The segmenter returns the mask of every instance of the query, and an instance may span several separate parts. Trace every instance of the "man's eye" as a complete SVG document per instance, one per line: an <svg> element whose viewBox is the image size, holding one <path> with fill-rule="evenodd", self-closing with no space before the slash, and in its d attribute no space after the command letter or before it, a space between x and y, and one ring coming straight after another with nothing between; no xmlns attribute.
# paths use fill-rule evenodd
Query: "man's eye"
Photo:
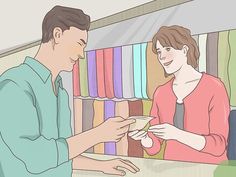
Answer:
<svg viewBox="0 0 236 177"><path fill-rule="evenodd" d="M160 55L162 53L159 51L157 51L157 55Z"/></svg>
<svg viewBox="0 0 236 177"><path fill-rule="evenodd" d="M82 45L82 44L78 42L77 42L81 47Z"/></svg>

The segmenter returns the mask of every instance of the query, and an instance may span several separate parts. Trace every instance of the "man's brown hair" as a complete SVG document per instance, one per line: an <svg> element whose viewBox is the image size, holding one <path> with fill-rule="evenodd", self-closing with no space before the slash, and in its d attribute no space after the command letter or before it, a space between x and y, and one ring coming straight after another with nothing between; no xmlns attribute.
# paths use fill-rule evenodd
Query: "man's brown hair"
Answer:
<svg viewBox="0 0 236 177"><path fill-rule="evenodd" d="M88 32L90 25L90 16L86 15L82 10L74 8L59 6L54 6L45 16L42 25L42 43L46 43L47 42L53 38L53 31L55 27L58 27L62 29L62 31L68 30L72 26L77 28L81 30L87 30Z"/></svg>
<svg viewBox="0 0 236 177"><path fill-rule="evenodd" d="M199 54L199 49L196 42L192 37L189 29L176 25L172 25L174 26L162 26L159 30L154 36L152 40L152 49L155 54L157 53L156 49L156 45L157 41L158 40L163 47L172 47L177 50L178 48L178 50L182 49L184 45L187 45L189 49L188 48L187 57L187 64L191 65L194 69L195 68L198 66L198 62L200 53Z"/></svg>

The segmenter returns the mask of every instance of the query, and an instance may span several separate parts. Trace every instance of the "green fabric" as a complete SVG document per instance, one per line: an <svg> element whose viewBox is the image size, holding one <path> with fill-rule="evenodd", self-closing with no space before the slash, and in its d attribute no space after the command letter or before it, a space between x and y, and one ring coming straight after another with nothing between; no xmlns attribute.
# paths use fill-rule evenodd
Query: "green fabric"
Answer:
<svg viewBox="0 0 236 177"><path fill-rule="evenodd" d="M229 76L228 75L228 64L230 55L229 42L228 38L229 36L229 31L222 31L224 32L219 32L218 45L218 77L221 79L225 86L227 91L228 95L230 95Z"/></svg>
<svg viewBox="0 0 236 177"><path fill-rule="evenodd" d="M230 91L230 105L232 106L236 106L236 30L230 30L229 35L230 52L229 66L228 70L229 75Z"/></svg>
<svg viewBox="0 0 236 177"><path fill-rule="evenodd" d="M57 96L55 96L52 87L50 71L43 65L37 61L27 56L25 62L17 67L7 70L0 78L0 106L1 110L0 123L0 158L2 166L1 167L5 177L11 177L15 176L24 177L71 177L72 171L72 164L68 156L68 147L65 138L70 137L72 134L71 127L69 101L68 94L63 88L61 78L59 75L56 79L55 84Z"/></svg>
<svg viewBox="0 0 236 177"><path fill-rule="evenodd" d="M87 71L88 73L87 64L87 57L85 52L85 57L84 59L80 59L79 61L79 65L80 69L79 67L80 74L79 72L80 78L80 82L81 96L85 97L89 96L88 89L88 75Z"/></svg>

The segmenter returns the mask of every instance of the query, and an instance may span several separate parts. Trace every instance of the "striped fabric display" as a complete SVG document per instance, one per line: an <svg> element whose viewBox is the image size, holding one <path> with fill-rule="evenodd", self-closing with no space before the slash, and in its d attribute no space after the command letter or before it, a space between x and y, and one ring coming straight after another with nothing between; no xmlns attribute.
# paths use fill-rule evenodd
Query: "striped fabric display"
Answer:
<svg viewBox="0 0 236 177"><path fill-rule="evenodd" d="M98 89L98 97L102 98L106 97L105 90L105 76L104 71L105 73L104 68L104 56L103 49L99 50L96 50L96 56L97 72L97 79L98 83L97 81Z"/></svg>
<svg viewBox="0 0 236 177"><path fill-rule="evenodd" d="M229 66L228 71L229 75L230 91L230 105L232 106L236 106L236 30L230 30L229 35L230 52Z"/></svg>
<svg viewBox="0 0 236 177"><path fill-rule="evenodd" d="M120 47L115 47L114 50L114 68L113 66L114 72L113 70L114 74L114 94L116 98L122 98L122 48Z"/></svg>
<svg viewBox="0 0 236 177"><path fill-rule="evenodd" d="M97 84L96 67L96 52L94 51L89 51L87 52L88 68L88 79L89 91L89 95L92 97L97 97L98 95L97 88Z"/></svg>
<svg viewBox="0 0 236 177"><path fill-rule="evenodd" d="M129 116L129 108L128 101L118 101L120 102L116 102L115 112L115 116L121 116L122 118L127 119ZM120 141L116 143L117 155L124 156L128 156L128 140L127 133Z"/></svg>
<svg viewBox="0 0 236 177"><path fill-rule="evenodd" d="M147 93L147 70L146 72L147 68L147 64L146 62L147 62L146 60L147 56L146 58L147 43L142 43L141 46L141 62L142 78L142 97L146 99L148 98Z"/></svg>
<svg viewBox="0 0 236 177"><path fill-rule="evenodd" d="M132 45L128 45L130 46L122 46L122 82L123 80L122 86L123 94L123 98L133 98L134 96L134 88L133 71L133 62Z"/></svg>
<svg viewBox="0 0 236 177"><path fill-rule="evenodd" d="M94 112L93 127L97 127L99 125L104 122L104 101L96 100L94 102ZM94 153L103 154L105 153L104 149L105 151L104 143L101 143L94 146Z"/></svg>
<svg viewBox="0 0 236 177"><path fill-rule="evenodd" d="M128 136L128 156L133 157L143 157L143 149L140 141L133 140L133 139ZM142 101L140 100L136 100L138 101L128 101L129 107L129 116L134 116L143 115L143 108Z"/></svg>
<svg viewBox="0 0 236 177"><path fill-rule="evenodd" d="M79 65L80 69L79 67L80 82L80 86L81 96L86 97L90 96L89 95L88 86L88 74L87 59L87 53L84 54L85 58L84 59L80 59L79 61Z"/></svg>
<svg viewBox="0 0 236 177"><path fill-rule="evenodd" d="M80 83L79 78L80 80L79 73L79 61L77 60L73 67L72 75L73 79L73 93L75 97L78 96L80 96Z"/></svg>
<svg viewBox="0 0 236 177"><path fill-rule="evenodd" d="M218 47L218 77L223 81L227 91L229 98L230 96L230 86L229 82L228 67L230 55L229 38L229 31L222 31L224 32L219 32Z"/></svg>
<svg viewBox="0 0 236 177"><path fill-rule="evenodd" d="M115 102L111 100L106 100L104 104L105 111L104 112L105 120L110 119L108 118L113 118L115 115ZM105 154L108 155L116 155L116 143L114 142L106 142L105 145ZM113 130L109 130L107 131L111 131Z"/></svg>
<svg viewBox="0 0 236 177"><path fill-rule="evenodd" d="M94 109L93 104L94 100L92 99L84 99L82 102L82 114L83 118L82 125L83 123L82 131L84 132L93 128L93 123L94 113ZM85 152L93 153L94 152L93 147L89 149Z"/></svg>
<svg viewBox="0 0 236 177"><path fill-rule="evenodd" d="M199 71L202 72L206 72L206 63L207 65L206 60L206 46L207 38L207 34L203 34L199 35L199 49L200 53L199 62Z"/></svg>
<svg viewBox="0 0 236 177"><path fill-rule="evenodd" d="M207 49L206 59L207 65L206 63L207 69L207 73L216 77L218 76L218 32L214 32L216 33L209 33L207 37Z"/></svg>
<svg viewBox="0 0 236 177"><path fill-rule="evenodd" d="M104 71L105 75L104 75L105 77L105 87L106 97L109 98L113 98L114 96L113 79L113 48L106 48L108 49L104 49L104 65L105 73Z"/></svg>

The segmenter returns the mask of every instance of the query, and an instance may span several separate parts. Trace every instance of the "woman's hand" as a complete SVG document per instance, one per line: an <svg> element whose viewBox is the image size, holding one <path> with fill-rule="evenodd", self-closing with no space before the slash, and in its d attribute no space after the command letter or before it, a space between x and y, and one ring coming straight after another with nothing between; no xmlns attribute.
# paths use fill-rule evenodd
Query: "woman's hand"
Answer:
<svg viewBox="0 0 236 177"><path fill-rule="evenodd" d="M109 160L103 161L101 161L102 165L100 170L105 174L116 175L123 176L127 173L123 170L127 170L133 173L135 173L139 171L139 168L137 167L131 162L127 160L123 160L123 159L118 158L116 159Z"/></svg>
<svg viewBox="0 0 236 177"><path fill-rule="evenodd" d="M153 143L152 139L149 137L146 131L140 131L136 130L136 131L131 132L127 135L130 136L132 139L137 140L141 140L142 147L143 146L147 148L148 148L152 147Z"/></svg>
<svg viewBox="0 0 236 177"><path fill-rule="evenodd" d="M178 142L178 138L182 131L183 130L179 129L172 125L167 123L163 123L165 124L160 124L152 126L148 129L148 131L153 133L153 134L159 138L166 140L177 140Z"/></svg>

